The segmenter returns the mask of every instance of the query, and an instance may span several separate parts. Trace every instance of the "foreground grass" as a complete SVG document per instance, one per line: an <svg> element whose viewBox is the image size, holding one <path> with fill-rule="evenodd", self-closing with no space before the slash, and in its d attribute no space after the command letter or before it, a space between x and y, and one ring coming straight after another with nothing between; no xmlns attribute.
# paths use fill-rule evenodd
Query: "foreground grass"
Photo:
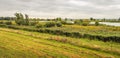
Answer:
<svg viewBox="0 0 120 58"><path fill-rule="evenodd" d="M19 30L8 29L4 28L0 28L0 58L108 58L106 57L113 58L119 58L120 56L120 49L119 51L120 45L118 43L114 43L110 42L105 43L100 41L92 40L92 41L85 39L75 39L68 37L53 35L41 33L33 32L31 32ZM62 40L65 39L66 39L66 41Z"/></svg>

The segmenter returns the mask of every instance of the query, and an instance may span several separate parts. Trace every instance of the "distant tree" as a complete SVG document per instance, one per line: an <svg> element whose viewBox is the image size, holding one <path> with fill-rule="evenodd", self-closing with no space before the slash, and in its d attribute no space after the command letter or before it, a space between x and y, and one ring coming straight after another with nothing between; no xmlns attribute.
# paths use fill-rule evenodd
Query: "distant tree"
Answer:
<svg viewBox="0 0 120 58"><path fill-rule="evenodd" d="M1 20L5 19L3 18L5 17L0 17Z"/></svg>
<svg viewBox="0 0 120 58"><path fill-rule="evenodd" d="M15 13L16 19L15 20L16 24L21 25L29 25L29 18L27 14L25 14L25 19L23 15L24 14L19 13Z"/></svg>
<svg viewBox="0 0 120 58"><path fill-rule="evenodd" d="M25 24L28 25L29 25L29 18L27 14L25 14Z"/></svg>
<svg viewBox="0 0 120 58"><path fill-rule="evenodd" d="M59 21L63 20L59 17L55 19L57 20L55 21Z"/></svg>
<svg viewBox="0 0 120 58"><path fill-rule="evenodd" d="M104 23L106 20L104 17L103 19Z"/></svg>
<svg viewBox="0 0 120 58"><path fill-rule="evenodd" d="M94 20L91 16L90 20L93 21Z"/></svg>
<svg viewBox="0 0 120 58"><path fill-rule="evenodd" d="M16 18L15 22L17 23L15 24L22 25L22 20L23 22L22 15L21 13L15 13Z"/></svg>
<svg viewBox="0 0 120 58"><path fill-rule="evenodd" d="M69 19L65 18L65 22L66 21Z"/></svg>
<svg viewBox="0 0 120 58"><path fill-rule="evenodd" d="M120 21L120 18L117 20Z"/></svg>
<svg viewBox="0 0 120 58"><path fill-rule="evenodd" d="M73 19L70 19L70 21L73 21Z"/></svg>

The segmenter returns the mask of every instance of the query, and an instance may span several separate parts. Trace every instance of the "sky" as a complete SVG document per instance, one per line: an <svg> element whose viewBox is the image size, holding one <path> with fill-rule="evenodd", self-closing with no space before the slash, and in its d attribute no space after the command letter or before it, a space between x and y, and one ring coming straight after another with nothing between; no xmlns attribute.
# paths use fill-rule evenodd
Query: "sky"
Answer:
<svg viewBox="0 0 120 58"><path fill-rule="evenodd" d="M0 16L14 16L14 13L19 12L25 14L27 14L31 17L46 18L54 18L58 17L67 18L91 18L89 17L98 18L119 18L120 16L120 0L0 0Z"/></svg>

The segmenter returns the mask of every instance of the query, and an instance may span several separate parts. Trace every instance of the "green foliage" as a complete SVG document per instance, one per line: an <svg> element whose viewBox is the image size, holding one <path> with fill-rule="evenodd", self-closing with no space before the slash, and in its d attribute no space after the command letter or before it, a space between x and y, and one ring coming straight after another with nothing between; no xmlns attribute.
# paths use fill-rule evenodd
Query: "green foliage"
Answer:
<svg viewBox="0 0 120 58"><path fill-rule="evenodd" d="M83 21L82 26L88 26L90 24L88 22L84 22Z"/></svg>
<svg viewBox="0 0 120 58"><path fill-rule="evenodd" d="M0 20L0 24L3 24L5 22L1 21Z"/></svg>
<svg viewBox="0 0 120 58"><path fill-rule="evenodd" d="M84 28L79 28L82 29L82 31L78 31L77 33L76 31L73 31L74 29L73 28L69 28L67 29L66 27L63 27L64 29L63 31L61 28L54 29L55 27L54 28L40 28L41 27L41 25L39 25L39 29L37 29L32 27L27 27L25 26L24 28L22 25L20 28L19 26L11 26L11 25L8 25L8 26L7 25L1 25L1 27L13 28L12 29L22 29L22 30L27 30L27 31L35 31L35 32L50 33L50 34L64 35L64 36L69 36L69 37L77 37L77 38L89 38L90 40L93 40L96 39L96 40L100 40L105 42L107 42L107 41L113 41L113 42L117 42L120 43L120 37L119 36L117 36L117 34L116 35L112 35L112 36L105 36L105 35L94 34L94 33L92 34L92 29L91 32L88 33L88 31L90 31L90 30L87 30L85 33L82 33L82 31L85 31ZM68 31L69 29L72 29L72 32L71 31ZM96 32L99 32L100 33L100 31L96 31ZM95 30L95 28L93 30ZM66 31L66 30L68 30ZM89 28L90 29L90 28ZM66 30L65 30L66 29ZM95 31L94 31L95 32ZM103 33L102 33L103 34Z"/></svg>
<svg viewBox="0 0 120 58"><path fill-rule="evenodd" d="M80 25L83 23L83 20L75 20L74 23Z"/></svg>
<svg viewBox="0 0 120 58"><path fill-rule="evenodd" d="M45 27L55 27L56 23L54 22L47 22L45 25Z"/></svg>
<svg viewBox="0 0 120 58"><path fill-rule="evenodd" d="M31 26L34 26L39 23L37 22L32 21L34 22L29 22L30 27Z"/></svg>
<svg viewBox="0 0 120 58"><path fill-rule="evenodd" d="M3 23L7 25L12 25L12 22L11 21L7 21Z"/></svg>
<svg viewBox="0 0 120 58"><path fill-rule="evenodd" d="M89 25L89 21L86 19L83 20L79 19L81 20L77 20L73 21L75 22L75 24L84 26L88 26Z"/></svg>
<svg viewBox="0 0 120 58"><path fill-rule="evenodd" d="M25 25L29 25L29 18L27 14L25 14L25 20L24 18L25 24Z"/></svg>
<svg viewBox="0 0 120 58"><path fill-rule="evenodd" d="M22 25L29 25L29 18L27 14L25 14L25 19L23 15L24 14L19 13L15 13L16 18L15 22L17 23L15 24Z"/></svg>
<svg viewBox="0 0 120 58"><path fill-rule="evenodd" d="M61 27L62 25L63 24L59 22L57 23L56 24L57 27Z"/></svg>
<svg viewBox="0 0 120 58"><path fill-rule="evenodd" d="M95 19L91 17L90 20L93 21Z"/></svg>
<svg viewBox="0 0 120 58"><path fill-rule="evenodd" d="M0 21L0 24L12 25L12 22L10 21Z"/></svg>
<svg viewBox="0 0 120 58"><path fill-rule="evenodd" d="M120 18L117 20L120 21Z"/></svg>
<svg viewBox="0 0 120 58"><path fill-rule="evenodd" d="M54 19L57 21L61 21L62 20L59 16L59 18Z"/></svg>
<svg viewBox="0 0 120 58"><path fill-rule="evenodd" d="M61 21L62 24L66 24L66 21Z"/></svg>
<svg viewBox="0 0 120 58"><path fill-rule="evenodd" d="M22 25L23 25L24 21L24 18L22 14L20 13L15 13L16 18L15 22L17 23L15 24Z"/></svg>
<svg viewBox="0 0 120 58"><path fill-rule="evenodd" d="M95 23L95 26L98 26L99 24L99 22L97 20Z"/></svg>
<svg viewBox="0 0 120 58"><path fill-rule="evenodd" d="M40 28L44 27L44 24L41 24L39 23L35 25L36 28Z"/></svg>

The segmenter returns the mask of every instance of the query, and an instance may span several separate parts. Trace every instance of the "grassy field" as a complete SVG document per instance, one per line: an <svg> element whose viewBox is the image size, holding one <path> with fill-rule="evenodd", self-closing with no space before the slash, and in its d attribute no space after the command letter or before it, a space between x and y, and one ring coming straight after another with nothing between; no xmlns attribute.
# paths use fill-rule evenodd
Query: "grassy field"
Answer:
<svg viewBox="0 0 120 58"><path fill-rule="evenodd" d="M20 25L22 26L14 25L9 25L1 24L0 27L8 28L15 29L23 30L27 31L31 31L43 33L47 33L52 34L65 36L69 37L80 38L86 38L92 40L98 40L106 42L108 41L111 42L109 41L120 43L120 35L119 37L120 33L120 27L106 26L87 26L73 25L64 25L60 27L55 27L57 26L51 27L45 27L37 28L34 26L26 26Z"/></svg>
<svg viewBox="0 0 120 58"><path fill-rule="evenodd" d="M30 32L21 30L17 30L4 28L0 28L0 58L119 58L120 56L120 45L119 43L107 42L106 43L101 41L94 40L90 40L82 38L74 38L74 39L69 37L53 35L49 34L34 32Z"/></svg>
<svg viewBox="0 0 120 58"><path fill-rule="evenodd" d="M70 32L78 32L86 34L100 35L105 36L119 36L120 34L120 27L104 26L87 26L73 25L65 25L62 27L57 27L49 28L47 29L56 30L56 29Z"/></svg>

